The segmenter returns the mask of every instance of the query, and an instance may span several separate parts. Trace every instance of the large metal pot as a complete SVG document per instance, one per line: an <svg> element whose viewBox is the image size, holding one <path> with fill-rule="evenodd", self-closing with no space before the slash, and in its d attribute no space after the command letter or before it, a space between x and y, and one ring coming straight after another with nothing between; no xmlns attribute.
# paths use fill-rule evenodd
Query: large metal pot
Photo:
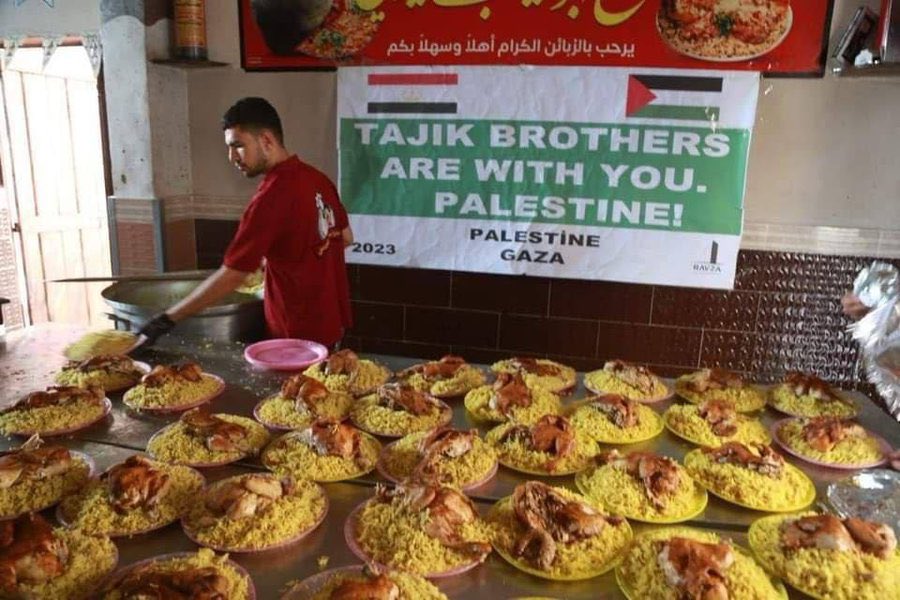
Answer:
<svg viewBox="0 0 900 600"><path fill-rule="evenodd" d="M265 331L262 297L235 292L225 297L218 303L183 321L172 331L172 335L208 339L212 341L256 341L264 337ZM148 320L186 296L199 285L200 281L148 281L144 282L118 282L104 289L101 295L114 312L110 316L115 322L116 329L136 331Z"/></svg>

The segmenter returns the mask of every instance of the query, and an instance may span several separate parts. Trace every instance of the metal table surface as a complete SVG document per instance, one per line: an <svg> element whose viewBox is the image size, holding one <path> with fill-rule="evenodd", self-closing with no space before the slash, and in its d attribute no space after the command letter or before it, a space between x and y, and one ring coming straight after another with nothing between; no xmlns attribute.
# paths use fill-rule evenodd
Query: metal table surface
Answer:
<svg viewBox="0 0 900 600"><path fill-rule="evenodd" d="M325 484L331 507L325 523L306 539L285 549L232 556L252 574L260 598L276 598L287 584L318 572L318 558L328 556L328 568L358 563L343 540L343 524L351 509L372 495L372 487L380 478L374 475L349 482ZM189 358L198 361L206 371L222 376L228 384L223 394L213 401L214 410L250 416L256 403L276 391L287 374L256 370L242 359L243 344L216 344L164 338L156 348L137 353L136 358L154 364ZM463 575L436 582L450 598L501 598L538 595L565 598L622 598L611 573L585 582L565 583L548 582L519 572L492 553L484 565ZM26 393L45 387L64 362L61 349L84 332L74 327L46 326L15 334L0 349L0 407L10 404ZM112 394L113 410L107 421L61 440L66 445L92 455L101 469L143 449L151 434L178 416L152 416L137 414L121 405L121 394ZM159 531L129 539L117 539L121 566L163 553L197 548L175 524ZM765 513L742 509L711 496L706 511L688 524L712 529L743 543L747 526ZM851 394L861 407L860 422L889 441L893 447L900 447L900 425L862 394ZM470 493L481 510L486 510L494 500L507 495L527 477L501 467L496 478ZM679 460L694 447L666 431L652 441L628 446L628 449L655 450ZM816 467L787 457L814 480L821 500L828 483L847 476L848 472ZM210 481L262 467L255 460L202 471ZM452 402L455 426L478 429L483 433L489 428L469 420L459 400ZM413 359L379 355L366 355L396 371L417 361ZM574 489L574 476L542 478L551 483ZM19 445L19 439L0 438L0 450ZM766 409L760 417L767 426L780 417ZM587 395L580 384L566 403ZM652 405L660 412L667 408L671 400ZM637 533L648 526L633 524Z"/></svg>

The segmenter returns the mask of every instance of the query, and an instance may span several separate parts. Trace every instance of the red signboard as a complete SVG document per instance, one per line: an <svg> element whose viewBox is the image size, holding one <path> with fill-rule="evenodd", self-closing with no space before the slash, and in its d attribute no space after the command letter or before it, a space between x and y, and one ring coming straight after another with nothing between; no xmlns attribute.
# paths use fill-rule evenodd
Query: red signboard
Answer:
<svg viewBox="0 0 900 600"><path fill-rule="evenodd" d="M250 70L326 68L344 65L401 65L522 64L545 65L638 66L751 70L784 75L822 75L833 0L240 0L243 66Z"/></svg>

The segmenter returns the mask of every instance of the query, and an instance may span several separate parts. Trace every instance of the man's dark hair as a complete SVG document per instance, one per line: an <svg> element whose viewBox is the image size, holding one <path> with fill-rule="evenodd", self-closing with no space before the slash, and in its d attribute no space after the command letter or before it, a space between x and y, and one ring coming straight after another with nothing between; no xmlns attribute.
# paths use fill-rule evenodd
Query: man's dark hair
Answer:
<svg viewBox="0 0 900 600"><path fill-rule="evenodd" d="M223 130L237 126L257 133L261 130L266 129L271 130L280 144L284 143L281 121L275 108L266 100L260 97L246 97L239 100L226 111L221 122Z"/></svg>

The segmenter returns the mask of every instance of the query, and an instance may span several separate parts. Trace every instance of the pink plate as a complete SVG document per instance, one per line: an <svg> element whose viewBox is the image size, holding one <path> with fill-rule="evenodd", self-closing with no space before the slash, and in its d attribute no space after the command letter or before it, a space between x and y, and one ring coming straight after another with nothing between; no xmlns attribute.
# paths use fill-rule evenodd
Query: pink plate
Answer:
<svg viewBox="0 0 900 600"><path fill-rule="evenodd" d="M70 454L74 457L78 457L86 463L88 467L88 480L96 476L96 465L93 459L88 455L82 452L74 450L70 450ZM28 512L38 512L51 507L59 503L62 498L59 499L59 500L45 504L42 506L38 506L14 515L4 516L0 516L0 521L15 519ZM9 454L5 452L0 455Z"/></svg>
<svg viewBox="0 0 900 600"><path fill-rule="evenodd" d="M883 454L883 458L877 461L872 461L868 463L844 464L833 463L822 461L805 456L790 448L780 435L780 428L789 422L799 420L799 418L787 418L779 420L772 424L770 429L774 440L785 451L795 457L812 464L819 466L836 469L849 470L855 470L871 468L881 466L887 462L887 457L892 451L890 444L880 436L866 430L868 435L877 440L882 449Z"/></svg>
<svg viewBox="0 0 900 600"><path fill-rule="evenodd" d="M330 504L327 494L322 486L313 482L309 481L310 484L316 485L319 489L325 502L323 511L313 524L288 539L261 548L239 547L232 547L212 545L201 541L196 538L194 533L187 525L183 517L181 521L182 528L186 536L192 541L197 544L219 552L238 553L253 553L266 551L285 547L295 543L301 540L307 536L320 526L329 512ZM212 484L203 491L204 496L211 486L216 484ZM221 480L215 483L217 484L231 478L225 480Z"/></svg>
<svg viewBox="0 0 900 600"><path fill-rule="evenodd" d="M154 562L162 561L171 559L186 558L195 555L195 552L178 552L161 555L147 559L138 562L124 567L115 572L104 589L105 592L108 592L133 570L150 564ZM248 587L248 595L246 600L255 600L256 594L254 584L250 575L243 567L231 560L227 560L224 562L234 569L247 581Z"/></svg>
<svg viewBox="0 0 900 600"><path fill-rule="evenodd" d="M310 340L285 338L267 340L246 346L243 357L252 365L263 369L291 371L298 370L325 359L328 355L328 349L321 344Z"/></svg>
<svg viewBox="0 0 900 600"><path fill-rule="evenodd" d="M644 404L651 404L670 399L674 397L675 393L674 384L663 382L663 384L666 388L666 394L657 397L644 400L634 400L637 402ZM603 395L611 392L603 391L605 390L596 389L585 382L584 387L593 394L598 395Z"/></svg>
<svg viewBox="0 0 900 600"><path fill-rule="evenodd" d="M165 527L178 520L178 516L168 521L152 525L145 528L129 532L114 532L105 534L111 538L129 537L151 532ZM71 529L74 525L65 516L62 510L62 505L58 504L54 512L57 520L61 525ZM188 467L201 482L201 485L205 485L206 479L200 472L192 468Z"/></svg>
<svg viewBox="0 0 900 600"><path fill-rule="evenodd" d="M210 377L218 382L218 386L214 391L187 404L162 407L142 407L144 408L133 407L126 403L124 404L130 409L140 413L157 414L164 414L182 412L198 407L209 402L221 394L227 386L221 377L208 373L203 372L203 375Z"/></svg>
<svg viewBox="0 0 900 600"><path fill-rule="evenodd" d="M197 468L202 468L222 466L230 464L246 458L251 453L244 453L234 459L228 459L212 462L185 462L171 463L175 464ZM146 451L149 456L155 460L161 460L152 453L149 448L155 438L178 424L177 421L164 427L153 434L147 442Z"/></svg>
<svg viewBox="0 0 900 600"><path fill-rule="evenodd" d="M103 400L103 411L101 415L90 421L79 425L47 431L18 431L10 432L13 436L30 437L37 433L43 438L65 435L86 429L94 425L107 418L111 411L112 405L111 401L106 396Z"/></svg>
<svg viewBox="0 0 900 600"><path fill-rule="evenodd" d="M380 454L376 463L376 469L379 474L386 479L396 484L401 482L399 479L389 473L384 462L385 454L393 447L397 444L399 439L386 445ZM492 467L484 477L461 488L464 493L475 489L489 482L497 474L499 462L495 461Z"/></svg>
<svg viewBox="0 0 900 600"><path fill-rule="evenodd" d="M375 563L379 568L383 569L390 570L390 566L375 562L360 545L356 538L356 522L360 513L365 505L373 500L366 500L356 507L350 514L345 522L344 529L344 534L345 540L351 552L361 560L367 563ZM455 576L466 572L480 565L483 560L476 560L470 562L460 566L440 572L428 573L422 576L428 579L435 579Z"/></svg>

